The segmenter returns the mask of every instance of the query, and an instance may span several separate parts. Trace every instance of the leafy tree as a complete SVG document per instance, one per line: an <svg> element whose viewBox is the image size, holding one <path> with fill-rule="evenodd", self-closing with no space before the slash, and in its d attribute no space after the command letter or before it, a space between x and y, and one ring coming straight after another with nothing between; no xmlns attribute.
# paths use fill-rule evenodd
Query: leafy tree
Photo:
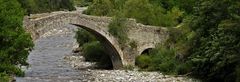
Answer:
<svg viewBox="0 0 240 82"><path fill-rule="evenodd" d="M87 8L89 9L84 12L84 13L92 15L103 16L109 15L109 12L110 14L113 10L114 6L112 1L108 0L94 0L92 5L91 5Z"/></svg>
<svg viewBox="0 0 240 82"><path fill-rule="evenodd" d="M18 0L22 5L22 7L26 10L25 13L25 14L40 13L48 12L53 11L66 10L64 9L69 10L75 10L75 8L74 8L72 0Z"/></svg>
<svg viewBox="0 0 240 82"><path fill-rule="evenodd" d="M236 69L239 69L238 64L239 66L240 58L240 54L239 50L240 46L240 38L239 40L240 32L240 25L238 24L240 21L240 12L239 14L240 6L240 2L236 0L225 0L221 1L217 0L200 0L199 4L196 8L195 16L193 19L191 28L196 34L194 42L195 44L191 54L190 58L193 64L193 74L207 81L217 81L234 82L238 78L237 75Z"/></svg>
<svg viewBox="0 0 240 82"><path fill-rule="evenodd" d="M17 0L0 0L0 6L1 4L0 11L0 46L1 44L0 51L0 73L3 72L7 73L8 74L12 74L23 75L23 74L20 69L15 66L16 65L27 65L26 60L28 56L29 52L33 46L33 43L31 38L29 34L25 33L25 32L22 26L23 16L23 10Z"/></svg>

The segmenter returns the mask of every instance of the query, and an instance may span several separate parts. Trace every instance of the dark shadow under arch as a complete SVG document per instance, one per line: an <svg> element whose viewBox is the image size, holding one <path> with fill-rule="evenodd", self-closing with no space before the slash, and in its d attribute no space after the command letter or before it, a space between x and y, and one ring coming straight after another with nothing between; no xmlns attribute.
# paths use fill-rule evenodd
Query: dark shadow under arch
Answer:
<svg viewBox="0 0 240 82"><path fill-rule="evenodd" d="M113 65L114 70L115 69L119 69L123 67L123 65L119 52L117 50L109 40L103 35L92 29L82 25L76 24L71 24L76 26L82 28L94 35L101 43L102 45L103 43L106 53L108 53Z"/></svg>
<svg viewBox="0 0 240 82"><path fill-rule="evenodd" d="M148 48L144 50L143 50L140 55L145 54L145 55L149 55L152 49L153 51L153 48L152 48Z"/></svg>

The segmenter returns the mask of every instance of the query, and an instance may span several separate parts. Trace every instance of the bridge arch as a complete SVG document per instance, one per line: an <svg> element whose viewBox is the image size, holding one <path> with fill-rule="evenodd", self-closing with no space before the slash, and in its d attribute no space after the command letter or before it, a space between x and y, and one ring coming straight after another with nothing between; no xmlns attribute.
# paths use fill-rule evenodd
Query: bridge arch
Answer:
<svg viewBox="0 0 240 82"><path fill-rule="evenodd" d="M111 43L109 39L108 40L107 36L104 35L94 29L92 29L83 25L77 24L71 24L78 27L84 29L94 35L104 46L105 50L108 54L111 59L113 66L114 69L119 69L123 67L122 59L121 58L120 53L116 48L113 43Z"/></svg>

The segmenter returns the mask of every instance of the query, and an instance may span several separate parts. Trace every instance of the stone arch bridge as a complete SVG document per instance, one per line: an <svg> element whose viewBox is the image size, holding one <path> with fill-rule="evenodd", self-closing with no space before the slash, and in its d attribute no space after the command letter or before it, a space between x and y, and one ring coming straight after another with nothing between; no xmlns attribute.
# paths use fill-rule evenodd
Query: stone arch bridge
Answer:
<svg viewBox="0 0 240 82"><path fill-rule="evenodd" d="M130 66L128 65L134 66L135 62L135 57L141 54L145 49L154 48L157 44L161 43L167 39L168 37L168 33L167 29L160 27L144 25L136 22L134 19L128 19L126 23L126 25L128 29L127 33L129 40L126 42L127 46L122 46L118 43L118 39L108 32L108 24L112 21L111 17L102 17L92 16L71 12L62 12L60 13L44 17L34 19L30 19L26 17L25 16L24 22L24 26L27 32L29 32L34 40L38 39L40 36L49 31L55 28L58 28L66 24L70 24L75 25L81 28L85 29L96 36L99 41L105 46L106 50L110 55L110 57L112 61L114 69L120 69L124 67L122 66ZM132 48L129 44L131 44L132 43L136 44L134 45L136 46Z"/></svg>

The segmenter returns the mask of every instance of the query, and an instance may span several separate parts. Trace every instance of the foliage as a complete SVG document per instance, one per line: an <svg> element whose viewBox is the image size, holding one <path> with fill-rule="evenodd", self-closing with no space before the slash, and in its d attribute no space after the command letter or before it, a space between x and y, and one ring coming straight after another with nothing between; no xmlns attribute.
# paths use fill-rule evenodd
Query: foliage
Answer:
<svg viewBox="0 0 240 82"><path fill-rule="evenodd" d="M129 0L125 3L124 7L123 12L124 13L126 17L130 18L134 18L139 22L148 25L164 26L171 27L175 26L179 23L178 20L179 17L183 15L182 14L183 12L178 9L179 8L174 7L165 13L166 11L165 9L160 6L151 4L148 0L142 0L138 1L134 0Z"/></svg>
<svg viewBox="0 0 240 82"><path fill-rule="evenodd" d="M152 58L151 60L150 56L143 54L141 56L137 56L136 59L135 64L142 69L145 69L149 67L149 63L150 65Z"/></svg>
<svg viewBox="0 0 240 82"><path fill-rule="evenodd" d="M92 4L93 0L74 0L74 4L77 6L81 7L90 6L88 5Z"/></svg>
<svg viewBox="0 0 240 82"><path fill-rule="evenodd" d="M124 6L124 13L126 17L130 18L134 18L139 22L146 24L149 24L153 22L155 20L151 20L154 19L154 15L153 11L154 11L152 7L154 7L147 1L149 0L127 0Z"/></svg>
<svg viewBox="0 0 240 82"><path fill-rule="evenodd" d="M170 74L182 74L191 73L191 75L195 76L204 80L205 81L215 81L238 82L240 73L239 74L239 69L240 55L239 57L240 40L239 36L240 31L240 27L238 23L240 22L240 2L237 0L202 0L198 1L194 0L112 0L108 3L114 4L113 8L106 7L104 14L97 14L103 16L116 16L120 13L123 13L122 17L131 18L135 18L139 22L144 24L151 25L170 27L176 27L174 28L169 28L170 37L164 46L155 49L148 55L142 55L136 58L136 62L139 66L141 68L148 70L159 70L165 73ZM88 9L89 14L93 14L93 16L96 11L99 12L102 10L96 7L95 10ZM118 30L114 29L112 33L118 35ZM114 27L121 27L120 23L116 23ZM121 3L118 5L115 3L120 1Z"/></svg>
<svg viewBox="0 0 240 82"><path fill-rule="evenodd" d="M125 18L115 17L114 19L113 17L112 23L111 21L108 27L109 27L109 32L114 36L118 38L118 41L120 45L125 45L125 44L128 39L126 32L127 32L127 27L125 25L126 19Z"/></svg>
<svg viewBox="0 0 240 82"><path fill-rule="evenodd" d="M82 29L78 29L78 30L75 37L76 38L78 43L79 43L79 47L82 47L83 55L85 57L86 61L95 62L96 62L97 68L104 69L111 69L113 68L111 60L109 56L104 50L104 46L98 41L94 35L90 33L86 30Z"/></svg>
<svg viewBox="0 0 240 82"><path fill-rule="evenodd" d="M158 5L154 5L154 4L149 2L149 0L94 0L92 5L88 6L90 7L83 13L91 15L104 16L118 16L119 14L123 14L122 17L125 18L133 18L137 20L137 22L139 22L147 25L166 26L171 27L175 26L181 22L180 19L183 14L183 12L177 7L171 7L170 9L166 11L163 7Z"/></svg>
<svg viewBox="0 0 240 82"><path fill-rule="evenodd" d="M150 54L145 54L141 55L136 58L136 65L142 69L144 70L153 71L160 71L164 73L165 74L185 74L191 71L191 67L189 63L185 63L180 61L176 58L176 53L174 48L169 48L162 46L161 46L157 47L158 48L152 50L151 52L150 50Z"/></svg>
<svg viewBox="0 0 240 82"><path fill-rule="evenodd" d="M25 13L25 14L40 13L48 12L52 11L67 10L75 10L75 8L74 8L72 0L18 0L21 4L24 9L26 10Z"/></svg>
<svg viewBox="0 0 240 82"><path fill-rule="evenodd" d="M86 43L83 45L83 54L84 54L83 56L85 57L86 61L97 62L98 67L101 68L108 68L108 69L112 68L112 65L111 60L107 53L105 52L103 47L100 43L99 41L92 41L94 42Z"/></svg>
<svg viewBox="0 0 240 82"><path fill-rule="evenodd" d="M134 70L134 66L132 65L124 65L123 68L125 70Z"/></svg>
<svg viewBox="0 0 240 82"><path fill-rule="evenodd" d="M105 54L105 52L104 52L102 47L100 43L101 42L95 41L93 42L87 43L83 45L83 53L85 54L83 54L86 60L89 61L95 62L100 59L102 54ZM99 53L96 53L97 52Z"/></svg>
<svg viewBox="0 0 240 82"><path fill-rule="evenodd" d="M107 15L111 12L112 12L114 7L113 3L109 0L93 0L93 4L90 5L86 11L83 12L86 14L95 15L99 16L103 16Z"/></svg>
<svg viewBox="0 0 240 82"><path fill-rule="evenodd" d="M95 41L96 41L96 40L95 36L90 33L87 31L83 29L79 28L77 32L76 33L75 39L76 37L78 44L79 42L79 46L83 46L83 44L88 43Z"/></svg>
<svg viewBox="0 0 240 82"><path fill-rule="evenodd" d="M240 54L239 50L240 46L240 38L239 40L240 27L238 23L240 22L240 13L235 11L240 10L240 2L235 0L226 0L222 1L212 0L201 0L198 5L196 10L195 15L192 21L192 26L189 27L192 29L195 33L196 31L196 35L194 38L194 43L190 58L189 56L189 60L193 63L193 75L194 75L205 80L206 81L217 81L232 82L237 81L237 75L239 74L236 74L237 65L239 65L240 59Z"/></svg>
<svg viewBox="0 0 240 82"><path fill-rule="evenodd" d="M7 74L16 74L18 76L24 76L24 72L22 71L21 70L21 69L16 67L15 65L5 64L1 64L0 69L1 72L5 72Z"/></svg>
<svg viewBox="0 0 240 82"><path fill-rule="evenodd" d="M160 46L158 49L157 47L155 51L154 49L150 54L152 56L151 60L152 58L152 63L151 63L152 65L147 69L150 70L158 70L164 73L168 74L172 74L174 73L174 69L176 69L176 65L178 65L178 63L175 58L175 53L174 49L169 48L171 49L169 49L165 47Z"/></svg>
<svg viewBox="0 0 240 82"><path fill-rule="evenodd" d="M0 73L0 82L9 82L10 78L9 75L8 75L5 73Z"/></svg>
<svg viewBox="0 0 240 82"><path fill-rule="evenodd" d="M22 76L24 75L22 71L18 68L17 69L16 65L27 65L27 62L26 62L29 52L29 50L31 50L33 46L33 43L31 38L29 34L25 33L25 32L22 26L23 16L23 10L17 0L0 0L0 6L1 4L0 11L0 46L1 44L0 51L0 70L1 78L4 78L6 81L8 75L15 75Z"/></svg>

